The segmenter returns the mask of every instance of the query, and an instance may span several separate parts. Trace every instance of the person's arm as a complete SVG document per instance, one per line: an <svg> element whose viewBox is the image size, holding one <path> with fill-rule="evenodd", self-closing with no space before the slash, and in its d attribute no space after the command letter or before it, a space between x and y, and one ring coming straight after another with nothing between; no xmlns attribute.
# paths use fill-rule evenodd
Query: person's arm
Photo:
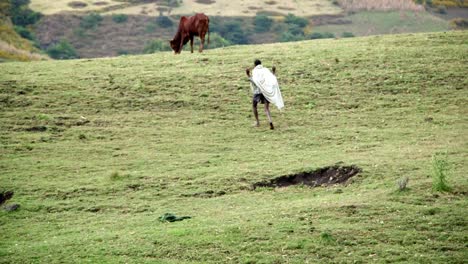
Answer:
<svg viewBox="0 0 468 264"><path fill-rule="evenodd" d="M251 76L251 72L249 68L246 69L246 74L250 82L255 85L255 84Z"/></svg>

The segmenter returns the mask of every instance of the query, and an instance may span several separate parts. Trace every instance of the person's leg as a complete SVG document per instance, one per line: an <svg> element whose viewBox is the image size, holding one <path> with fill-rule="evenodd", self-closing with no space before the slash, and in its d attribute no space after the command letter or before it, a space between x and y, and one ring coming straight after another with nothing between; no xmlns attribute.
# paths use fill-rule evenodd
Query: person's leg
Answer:
<svg viewBox="0 0 468 264"><path fill-rule="evenodd" d="M259 127L257 126L259 126L259 122L258 113L257 106L258 102L255 99L254 97L252 104L253 108L253 111L255 118L256 121L255 126Z"/></svg>
<svg viewBox="0 0 468 264"><path fill-rule="evenodd" d="M269 121L270 126L270 130L271 129L273 130L274 128L270 112L269 107L269 103L267 100L265 103L265 111Z"/></svg>

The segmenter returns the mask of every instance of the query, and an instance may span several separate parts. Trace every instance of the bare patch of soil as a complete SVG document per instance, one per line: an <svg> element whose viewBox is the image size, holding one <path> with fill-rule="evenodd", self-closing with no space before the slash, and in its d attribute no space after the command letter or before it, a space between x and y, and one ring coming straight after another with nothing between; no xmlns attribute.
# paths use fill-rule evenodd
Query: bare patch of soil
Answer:
<svg viewBox="0 0 468 264"><path fill-rule="evenodd" d="M195 0L195 2L202 4L209 4L207 5L215 3L217 1L211 0Z"/></svg>
<svg viewBox="0 0 468 264"><path fill-rule="evenodd" d="M4 191L0 192L0 205L4 203L8 200L12 198L14 193L15 192L9 191L2 192Z"/></svg>
<svg viewBox="0 0 468 264"><path fill-rule="evenodd" d="M288 7L281 6L279 6L278 9L283 10L289 11L293 11L297 9Z"/></svg>
<svg viewBox="0 0 468 264"><path fill-rule="evenodd" d="M97 1L99 2L94 2L93 5L98 6L102 6L107 5L110 3L103 1Z"/></svg>
<svg viewBox="0 0 468 264"><path fill-rule="evenodd" d="M356 175L363 170L354 165L348 166L340 166L336 165L334 166L324 167L311 172L304 172L296 174L282 176L278 177L266 182L262 182L256 183L253 186L254 189L258 187L287 187L293 185L305 185L313 187L320 186L326 186L340 183L344 183L350 178Z"/></svg>
<svg viewBox="0 0 468 264"><path fill-rule="evenodd" d="M78 1L71 1L73 2L69 2L68 5L69 6L73 8L78 9L87 7L87 3Z"/></svg>
<svg viewBox="0 0 468 264"><path fill-rule="evenodd" d="M25 131L34 132L43 132L47 130L47 127L45 126L32 126L34 127L25 128Z"/></svg>

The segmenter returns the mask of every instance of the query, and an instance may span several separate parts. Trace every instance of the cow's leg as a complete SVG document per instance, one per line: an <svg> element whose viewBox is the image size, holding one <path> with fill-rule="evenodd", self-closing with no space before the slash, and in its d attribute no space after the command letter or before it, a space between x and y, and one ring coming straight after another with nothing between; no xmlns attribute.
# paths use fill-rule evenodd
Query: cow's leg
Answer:
<svg viewBox="0 0 468 264"><path fill-rule="evenodd" d="M199 37L200 35L200 43L199 52L202 52L204 47L205 37L205 32L200 32Z"/></svg>
<svg viewBox="0 0 468 264"><path fill-rule="evenodd" d="M190 36L190 43L191 49L191 53L193 53L193 46L194 36Z"/></svg>

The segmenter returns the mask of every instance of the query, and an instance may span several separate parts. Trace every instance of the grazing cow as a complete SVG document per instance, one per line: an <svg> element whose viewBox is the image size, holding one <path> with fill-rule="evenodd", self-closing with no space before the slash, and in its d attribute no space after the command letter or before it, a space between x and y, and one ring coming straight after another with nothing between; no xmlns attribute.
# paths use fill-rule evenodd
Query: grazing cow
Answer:
<svg viewBox="0 0 468 264"><path fill-rule="evenodd" d="M196 15L189 17L182 16L180 20L179 26L176 34L171 42L170 40L170 45L176 54L180 53L184 45L190 40L191 51L193 54L193 44L194 36L199 36L201 41L199 49L199 52L202 52L204 46L205 36L208 31L208 45L209 43L209 18L205 15L201 13L196 14Z"/></svg>

